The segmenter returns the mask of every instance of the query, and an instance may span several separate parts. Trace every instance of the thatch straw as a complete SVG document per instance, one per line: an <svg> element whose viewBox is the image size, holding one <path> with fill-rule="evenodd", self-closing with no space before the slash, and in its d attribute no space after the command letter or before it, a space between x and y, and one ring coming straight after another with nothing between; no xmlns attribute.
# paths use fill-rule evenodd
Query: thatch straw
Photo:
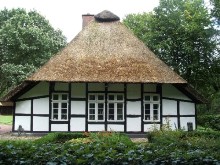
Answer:
<svg viewBox="0 0 220 165"><path fill-rule="evenodd" d="M159 59L138 39L120 22L103 22L103 23L92 21L89 25L82 30L68 45L68 46L61 51L27 80L32 81L51 81L74 82L130 82L137 83L141 82L146 83L187 83L183 79Z"/></svg>

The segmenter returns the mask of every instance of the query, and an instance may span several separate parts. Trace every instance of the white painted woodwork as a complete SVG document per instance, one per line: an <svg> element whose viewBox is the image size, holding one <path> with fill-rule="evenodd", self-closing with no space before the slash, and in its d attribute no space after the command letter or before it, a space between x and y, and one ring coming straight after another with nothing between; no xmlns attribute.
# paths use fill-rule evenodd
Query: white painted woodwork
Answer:
<svg viewBox="0 0 220 165"><path fill-rule="evenodd" d="M86 102L84 101L71 101L71 114L81 114L85 115L85 110Z"/></svg>
<svg viewBox="0 0 220 165"><path fill-rule="evenodd" d="M86 84L84 83L72 83L71 86L71 97L74 98L86 98Z"/></svg>
<svg viewBox="0 0 220 165"><path fill-rule="evenodd" d="M160 128L160 124L144 124L144 132L148 132L156 130L159 130Z"/></svg>
<svg viewBox="0 0 220 165"><path fill-rule="evenodd" d="M105 128L104 124L88 124L88 131L104 131L105 129Z"/></svg>
<svg viewBox="0 0 220 165"><path fill-rule="evenodd" d="M186 96L180 91L172 85L168 84L166 84L162 86L162 96L165 97L176 99L189 100L191 99Z"/></svg>
<svg viewBox="0 0 220 165"><path fill-rule="evenodd" d="M43 117L33 116L33 131L49 131L49 117Z"/></svg>
<svg viewBox="0 0 220 165"><path fill-rule="evenodd" d="M85 131L85 118L71 118L70 125L71 123L70 128L70 130L73 131Z"/></svg>
<svg viewBox="0 0 220 165"><path fill-rule="evenodd" d="M178 121L177 117L163 117L163 123L162 121L163 125L163 128L166 129L167 128L168 129L169 128L173 130L179 129L178 128Z"/></svg>
<svg viewBox="0 0 220 165"><path fill-rule="evenodd" d="M27 92L20 97L19 98L19 99L26 98L35 97L49 95L49 83L45 82L41 82L35 86Z"/></svg>
<svg viewBox="0 0 220 165"><path fill-rule="evenodd" d="M137 101L131 102L133 101L128 101L127 104L127 114L130 115L141 115L141 101Z"/></svg>
<svg viewBox="0 0 220 165"><path fill-rule="evenodd" d="M144 92L156 92L156 84L144 84Z"/></svg>
<svg viewBox="0 0 220 165"><path fill-rule="evenodd" d="M131 118L127 117L127 129L128 133L130 131L136 132L140 132L141 130L141 117Z"/></svg>
<svg viewBox="0 0 220 165"><path fill-rule="evenodd" d="M33 114L49 114L49 98L42 98L38 99L34 99L33 102Z"/></svg>
<svg viewBox="0 0 220 165"><path fill-rule="evenodd" d="M32 114L31 113L31 101L30 100L26 100L24 101L20 101L16 102L15 113Z"/></svg>
<svg viewBox="0 0 220 165"><path fill-rule="evenodd" d="M108 84L108 91L119 91L123 92L124 90L124 84L119 84L115 83L117 84Z"/></svg>
<svg viewBox="0 0 220 165"><path fill-rule="evenodd" d="M107 131L112 131L115 132L113 131L118 132L124 132L124 125L110 124L108 124L107 127Z"/></svg>
<svg viewBox="0 0 220 165"><path fill-rule="evenodd" d="M88 83L88 90L91 91L105 91L105 84L103 83Z"/></svg>
<svg viewBox="0 0 220 165"><path fill-rule="evenodd" d="M195 115L195 103L185 102L180 102L180 115Z"/></svg>
<svg viewBox="0 0 220 165"><path fill-rule="evenodd" d="M163 112L162 110L163 115L177 115L177 101L172 100L168 100L164 99L162 101L162 108Z"/></svg>
<svg viewBox="0 0 220 165"><path fill-rule="evenodd" d="M22 127L23 129L24 127L24 131L30 131L30 125L31 117L29 116L15 116L15 125L14 129L17 130L20 124Z"/></svg>
<svg viewBox="0 0 220 165"><path fill-rule="evenodd" d="M51 131L68 131L68 124L51 124Z"/></svg>
<svg viewBox="0 0 220 165"><path fill-rule="evenodd" d="M195 130L195 117L180 117L180 123L181 129L188 131L186 130L188 130L187 126L187 122L192 122L193 124L193 130Z"/></svg>
<svg viewBox="0 0 220 165"><path fill-rule="evenodd" d="M130 99L140 99L141 97L141 85L139 84L127 84L127 98Z"/></svg>
<svg viewBox="0 0 220 165"><path fill-rule="evenodd" d="M69 84L68 83L64 83L59 82L55 83L55 88L54 86L55 91L68 91L69 89Z"/></svg>

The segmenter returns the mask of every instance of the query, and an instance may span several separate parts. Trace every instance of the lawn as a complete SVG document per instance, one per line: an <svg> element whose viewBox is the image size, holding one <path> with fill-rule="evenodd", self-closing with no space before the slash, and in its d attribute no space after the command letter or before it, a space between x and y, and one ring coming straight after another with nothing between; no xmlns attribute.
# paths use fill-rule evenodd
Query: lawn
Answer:
<svg viewBox="0 0 220 165"><path fill-rule="evenodd" d="M11 125L12 123L13 117L10 115L0 115L0 124L4 124Z"/></svg>

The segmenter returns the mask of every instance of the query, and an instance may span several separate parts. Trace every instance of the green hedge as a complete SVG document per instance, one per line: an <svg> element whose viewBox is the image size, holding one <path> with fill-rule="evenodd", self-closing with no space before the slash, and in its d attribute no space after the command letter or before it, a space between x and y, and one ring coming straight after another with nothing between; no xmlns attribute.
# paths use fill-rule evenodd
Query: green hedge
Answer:
<svg viewBox="0 0 220 165"><path fill-rule="evenodd" d="M199 115L197 118L197 124L203 127L208 128L209 128L220 131L220 115Z"/></svg>
<svg viewBox="0 0 220 165"><path fill-rule="evenodd" d="M131 141L125 134L102 132L104 133L68 134L62 134L58 133L54 134L48 134L48 136L43 137L45 143L37 141L33 142L29 141L5 141L0 142L0 164L46 164L50 165L67 164L107 164L127 164L131 165L148 164L154 165L159 164L169 165L171 164L175 165L182 164L207 164L220 165L220 143L219 132L209 132L212 136L207 133L201 132L186 132L178 131L174 132L170 131L157 131L149 134L149 143L136 144L131 142ZM60 139L68 135L67 141L63 143L59 143ZM69 140L69 136L77 137L81 140ZM91 140L89 141L84 141L85 137ZM55 138L47 138L49 137L57 137ZM57 139L55 140L47 140L49 139Z"/></svg>

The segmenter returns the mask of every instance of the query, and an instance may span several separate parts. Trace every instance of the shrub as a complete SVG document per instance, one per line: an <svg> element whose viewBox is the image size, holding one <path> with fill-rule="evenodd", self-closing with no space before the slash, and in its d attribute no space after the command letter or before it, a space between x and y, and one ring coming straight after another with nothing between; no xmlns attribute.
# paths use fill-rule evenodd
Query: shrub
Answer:
<svg viewBox="0 0 220 165"><path fill-rule="evenodd" d="M207 128L212 128L212 129L220 131L220 115L199 115L197 118L198 125L202 125L200 126Z"/></svg>

